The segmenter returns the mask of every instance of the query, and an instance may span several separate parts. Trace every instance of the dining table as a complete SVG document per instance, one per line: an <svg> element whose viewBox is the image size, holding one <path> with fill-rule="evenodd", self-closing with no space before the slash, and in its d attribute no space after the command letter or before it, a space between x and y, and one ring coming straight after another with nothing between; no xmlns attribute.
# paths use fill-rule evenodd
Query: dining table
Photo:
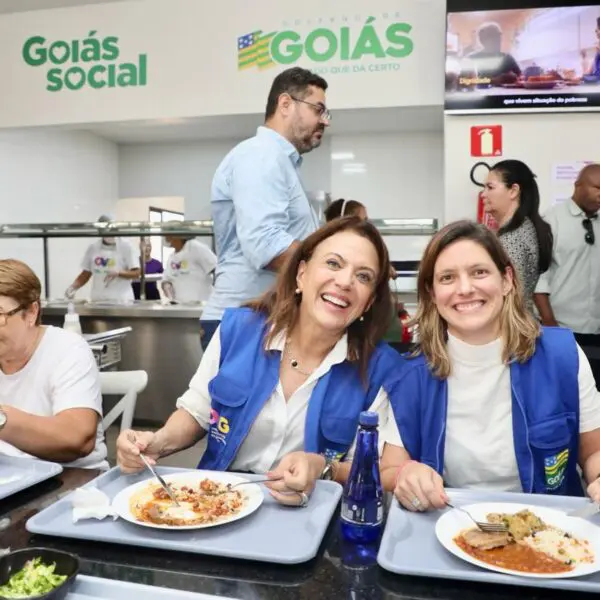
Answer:
<svg viewBox="0 0 600 600"><path fill-rule="evenodd" d="M26 528L27 519L99 475L99 471L66 467L59 475L0 501L0 551L32 547L49 547L74 553L80 558L80 574L244 600L331 600L335 599L370 600L396 599L451 600L556 600L565 598L565 591L432 578L401 576L385 572L376 562L377 547L348 544L341 540L338 516L333 517L315 559L300 565L284 565L223 558L201 555L35 535L29 533ZM581 600L590 594L569 592L569 600Z"/></svg>

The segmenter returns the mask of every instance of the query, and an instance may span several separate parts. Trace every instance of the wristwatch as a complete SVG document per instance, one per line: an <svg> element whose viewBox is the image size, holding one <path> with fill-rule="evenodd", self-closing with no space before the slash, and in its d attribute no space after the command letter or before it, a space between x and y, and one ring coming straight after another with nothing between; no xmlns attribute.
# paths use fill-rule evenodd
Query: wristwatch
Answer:
<svg viewBox="0 0 600 600"><path fill-rule="evenodd" d="M1 406L0 407L0 432L4 428L7 422L7 415L5 411L3 410Z"/></svg>

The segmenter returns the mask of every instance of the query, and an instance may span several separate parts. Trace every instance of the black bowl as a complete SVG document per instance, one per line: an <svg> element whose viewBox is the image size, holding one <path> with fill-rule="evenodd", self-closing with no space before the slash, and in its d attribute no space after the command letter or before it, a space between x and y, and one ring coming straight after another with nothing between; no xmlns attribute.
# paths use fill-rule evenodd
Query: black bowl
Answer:
<svg viewBox="0 0 600 600"><path fill-rule="evenodd" d="M69 553L47 548L37 548L33 547L15 551L0 557L0 586L6 584L12 575L22 569L27 561L39 557L44 564L49 564L56 563L55 573L59 575L67 575L67 579L62 584L46 594L32 596L26 597L37 600L64 600L72 585L79 570L79 561L78 557ZM0 600L4 600L5 597L0 595Z"/></svg>

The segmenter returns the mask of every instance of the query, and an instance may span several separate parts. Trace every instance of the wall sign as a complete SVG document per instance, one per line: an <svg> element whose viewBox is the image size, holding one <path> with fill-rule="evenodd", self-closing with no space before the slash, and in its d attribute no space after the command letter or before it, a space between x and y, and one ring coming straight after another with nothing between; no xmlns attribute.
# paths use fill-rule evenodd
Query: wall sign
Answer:
<svg viewBox="0 0 600 600"><path fill-rule="evenodd" d="M7 84L0 95L0 128L165 119L181 119L262 113L273 78L282 70L294 66L310 69L328 80L327 103L332 110L416 106L440 106L443 101L443 56L445 23L444 3L439 0L376 0L368 5L360 0L306 0L300 3L283 3L279 0L262 0L248 12L246 0L220 0L207 18L205 3L194 0L124 0L119 2L0 14L0 71Z"/></svg>
<svg viewBox="0 0 600 600"><path fill-rule="evenodd" d="M63 90L79 90L86 86L94 89L135 86L145 86L147 82L147 54L140 54L135 61L123 62L120 58L119 38L115 36L99 37L97 31L90 31L85 38L70 40L50 40L38 35L30 37L24 42L22 49L22 58L27 65L34 68L41 67L46 73L46 91L57 92Z"/></svg>
<svg viewBox="0 0 600 600"><path fill-rule="evenodd" d="M471 126L471 157L498 157L502 155L502 125Z"/></svg>
<svg viewBox="0 0 600 600"><path fill-rule="evenodd" d="M292 65L304 58L320 65L339 63L336 72L345 73L366 71L366 66L360 64L361 59L388 60L388 70L395 70L394 60L405 58L413 52L414 43L410 35L413 26L409 22L399 21L403 13L385 13L383 20L370 15L361 25L346 15L341 15L338 26L332 25L328 26L322 18L320 27L309 29L305 32L292 28L264 33L260 30L238 37L238 70L254 67L261 69L276 65ZM386 70L379 67L370 71Z"/></svg>

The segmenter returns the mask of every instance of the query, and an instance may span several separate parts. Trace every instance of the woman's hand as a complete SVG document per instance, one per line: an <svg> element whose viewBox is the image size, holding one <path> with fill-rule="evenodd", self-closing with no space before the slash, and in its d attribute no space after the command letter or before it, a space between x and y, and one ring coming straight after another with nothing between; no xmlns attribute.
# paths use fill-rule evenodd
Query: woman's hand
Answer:
<svg viewBox="0 0 600 600"><path fill-rule="evenodd" d="M283 457L275 469L267 475L272 479L282 479L265 484L271 494L279 503L289 506L305 506L312 491L325 465L325 459L319 455L302 452L293 452Z"/></svg>
<svg viewBox="0 0 600 600"><path fill-rule="evenodd" d="M435 509L440 509L445 507L448 497L445 492L442 477L432 468L424 464L411 460L410 463L402 466L395 487L394 493L399 502L406 508L414 512Z"/></svg>
<svg viewBox="0 0 600 600"><path fill-rule="evenodd" d="M593 481L588 485L587 489L587 493L593 502L600 503L600 478Z"/></svg>
<svg viewBox="0 0 600 600"><path fill-rule="evenodd" d="M161 454L160 440L158 438L156 433L125 430L119 436L116 443L117 451L117 463L123 473L135 473L143 470L145 466L140 456L140 452L143 452L149 463L154 465Z"/></svg>

